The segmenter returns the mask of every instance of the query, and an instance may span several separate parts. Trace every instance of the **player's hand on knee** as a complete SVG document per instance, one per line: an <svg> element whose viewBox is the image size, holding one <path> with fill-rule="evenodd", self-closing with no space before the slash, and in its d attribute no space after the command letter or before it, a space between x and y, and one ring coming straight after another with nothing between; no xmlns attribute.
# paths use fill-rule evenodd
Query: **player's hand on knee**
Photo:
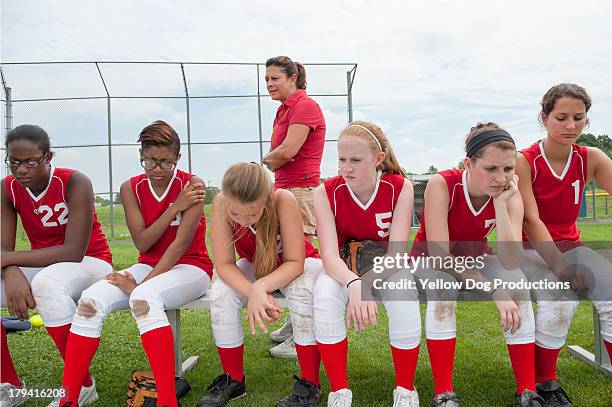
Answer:
<svg viewBox="0 0 612 407"><path fill-rule="evenodd" d="M521 320L520 311L517 304L512 299L504 290L498 290L493 294L493 298L500 314L500 324L503 330L506 331L510 330L512 334L521 327Z"/></svg>
<svg viewBox="0 0 612 407"><path fill-rule="evenodd" d="M577 271L574 275L570 281L571 289L577 293L582 295L587 293L590 287L587 276L584 272Z"/></svg>
<svg viewBox="0 0 612 407"><path fill-rule="evenodd" d="M5 293L9 313L16 316L21 319L27 319L29 315L28 309L37 307L32 294L29 282L18 267L13 266L4 270L3 277L5 284Z"/></svg>
<svg viewBox="0 0 612 407"><path fill-rule="evenodd" d="M269 298L271 296L256 282L252 284L249 298L247 304L247 319L249 323L251 333L256 334L256 325L259 326L262 331L267 333L268 331L264 321L269 323L273 322L273 318L268 313L272 314L280 309L277 302Z"/></svg>
<svg viewBox="0 0 612 407"><path fill-rule="evenodd" d="M267 294L268 298L268 301L271 307L266 309L266 311L267 315L271 318L272 322L277 322L280 320L282 313L282 309L276 298L272 295L271 294Z"/></svg>
<svg viewBox="0 0 612 407"><path fill-rule="evenodd" d="M119 273L112 273L108 274L105 278L109 283L117 287L118 287L126 293L129 294L138 286L133 276L128 272L123 273L125 274Z"/></svg>

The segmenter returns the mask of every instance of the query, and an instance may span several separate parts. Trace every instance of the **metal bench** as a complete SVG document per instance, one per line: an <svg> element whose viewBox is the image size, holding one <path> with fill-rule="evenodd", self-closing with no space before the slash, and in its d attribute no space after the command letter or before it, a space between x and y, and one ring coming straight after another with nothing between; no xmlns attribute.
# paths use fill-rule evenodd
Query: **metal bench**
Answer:
<svg viewBox="0 0 612 407"><path fill-rule="evenodd" d="M600 325L599 316L593 306L594 353L589 352L580 346L574 345L568 346L568 352L581 360L586 362L608 376L612 376L612 367L610 357L607 352L600 333ZM188 357L184 362L182 358L182 348L180 330L180 309L167 310L166 314L173 330L174 338L175 368L175 376L182 377L194 368L199 363L199 356L194 355ZM198 299L188 304L184 305L181 309L207 309L211 308L206 294ZM458 299L466 301L484 299L483 294L467 292L460 292ZM286 309L286 301L284 297L279 291L273 294L278 299L281 306ZM422 303L426 301L421 292L419 299Z"/></svg>
<svg viewBox="0 0 612 407"><path fill-rule="evenodd" d="M195 355L189 356L183 361L181 336L180 331L180 309L209 309L210 307L209 300L206 294L205 295L185 305L179 309L167 310L165 311L173 331L174 337L175 371L175 377L182 377L194 368L199 363L199 356ZM281 307L286 308L286 301L284 297L279 291L273 294L278 300Z"/></svg>

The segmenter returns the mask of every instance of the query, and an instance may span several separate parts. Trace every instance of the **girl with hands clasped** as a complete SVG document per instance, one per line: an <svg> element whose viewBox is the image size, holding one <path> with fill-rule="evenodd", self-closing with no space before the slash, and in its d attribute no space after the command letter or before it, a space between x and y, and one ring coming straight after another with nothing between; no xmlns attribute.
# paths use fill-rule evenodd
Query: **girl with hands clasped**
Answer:
<svg viewBox="0 0 612 407"><path fill-rule="evenodd" d="M200 178L177 169L177 163L180 158L180 140L173 128L163 121L156 121L142 130L138 140L141 144L140 159L145 173L131 178L122 184L120 191L128 227L139 254L138 263L125 270L107 275L105 279L93 285L81 295L69 337L63 384L67 392L60 405L76 405L84 376L99 345L104 318L113 310L130 308L138 326L142 343L157 384L157 406L176 407L174 337L164 310L178 308L202 296L208 288L211 281L213 266L205 247L204 184Z"/></svg>
<svg viewBox="0 0 612 407"><path fill-rule="evenodd" d="M347 336L347 326L353 325L356 331L362 331L366 325L377 325L377 302L362 299L362 292L372 288L351 271L341 258L339 249L351 240L370 240L399 245L406 251L412 214L413 196L412 184L406 180L387 139L380 127L366 121L356 121L349 124L340 134L338 142L338 162L340 175L325 181L315 192L315 210L321 253L325 269L315 284L315 322L317 341L323 362L330 381L331 391L328 397L328 406L350 406L352 402L352 392L348 387L347 366L348 345ZM415 289L408 289L398 298L394 298L390 290L381 292L389 318L389 332L396 375L396 387L393 393L393 406L418 406L418 396L413 382L418 356L421 331L419 306ZM412 274L406 270L398 270L387 279L402 281L413 281Z"/></svg>
<svg viewBox="0 0 612 407"><path fill-rule="evenodd" d="M293 393L278 402L277 407L302 406L314 406L320 397L319 371L320 359L314 334L312 289L317 278L322 271L322 264L317 251L304 237L300 214L295 197L290 192L283 189L274 190L270 178L262 166L254 163L238 163L227 169L222 181L222 192L215 197L211 223L212 248L218 275L211 287L209 295L213 333L224 373L217 377L208 388L209 393L198 402L198 407L225 406L228 401L246 395L243 360L244 336L240 310L245 306L250 330L253 335L258 328L267 333L266 324L280 320L281 308L272 293L278 289L285 295L294 331L294 337L301 373L295 384Z"/></svg>
<svg viewBox="0 0 612 407"><path fill-rule="evenodd" d="M425 204L420 228L416 236L411 253L412 258L422 257L415 275L426 286L427 304L425 327L428 348L434 379L434 397L430 405L452 407L460 406L460 399L453 389L452 381L456 338L456 306L457 290L449 287L458 280L466 284L479 283L486 293L491 294L500 314L500 320L518 387L514 406L541 406L541 400L535 392L534 369L534 318L528 290L509 290L503 287L494 288L493 281L508 283L526 280L519 267L522 257L521 233L523 214L521 195L517 190L518 179L515 173L516 146L512 137L495 123L478 123L466 137L465 170L447 170L434 175L428 182L425 193ZM486 236L495 228L497 229L497 255L493 255ZM449 259L453 262L436 261ZM431 283L446 283L437 285Z"/></svg>

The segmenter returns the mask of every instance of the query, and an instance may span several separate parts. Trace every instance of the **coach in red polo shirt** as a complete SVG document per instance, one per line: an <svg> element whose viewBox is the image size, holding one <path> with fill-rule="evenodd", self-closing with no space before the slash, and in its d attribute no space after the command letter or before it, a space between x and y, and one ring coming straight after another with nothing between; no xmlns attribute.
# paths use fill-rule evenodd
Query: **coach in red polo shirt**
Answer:
<svg viewBox="0 0 612 407"><path fill-rule="evenodd" d="M318 104L306 94L306 73L304 67L285 56L267 59L265 80L270 97L281 102L274 121L270 152L263 159L264 164L275 173L275 187L289 190L295 195L301 211L306 237L310 242L315 234L315 225L313 195L314 188L320 184L320 167L324 146L326 126L322 111Z"/></svg>

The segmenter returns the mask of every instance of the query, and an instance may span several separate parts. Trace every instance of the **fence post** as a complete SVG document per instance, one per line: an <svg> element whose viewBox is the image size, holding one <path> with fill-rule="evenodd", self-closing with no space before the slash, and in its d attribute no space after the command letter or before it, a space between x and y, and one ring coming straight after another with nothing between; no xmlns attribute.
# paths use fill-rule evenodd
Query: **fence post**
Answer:
<svg viewBox="0 0 612 407"><path fill-rule="evenodd" d="M191 143L190 120L190 100L188 90L188 86L187 86L183 63L180 64L184 86L185 92L186 108L187 130L187 136L188 158L188 169L189 173L192 173L192 158Z"/></svg>
<svg viewBox="0 0 612 407"><path fill-rule="evenodd" d="M596 199L595 192L596 188L595 183L594 181L591 181L592 191L592 202L593 218L593 222L596 222L597 220L596 207Z"/></svg>
<svg viewBox="0 0 612 407"><path fill-rule="evenodd" d="M112 136L111 113L111 97L105 82L98 63L96 61L95 65L98 71L107 96L107 125L108 159L109 181L109 187L110 203L109 212L111 233L111 237L113 240L115 236L114 229L114 202L113 189L112 166Z"/></svg>
<svg viewBox="0 0 612 407"><path fill-rule="evenodd" d="M256 64L257 74L257 96L258 118L258 128L259 140L260 160L260 164L263 164L263 143L262 128L261 109L261 105L260 82L260 71L259 73L260 64Z"/></svg>

